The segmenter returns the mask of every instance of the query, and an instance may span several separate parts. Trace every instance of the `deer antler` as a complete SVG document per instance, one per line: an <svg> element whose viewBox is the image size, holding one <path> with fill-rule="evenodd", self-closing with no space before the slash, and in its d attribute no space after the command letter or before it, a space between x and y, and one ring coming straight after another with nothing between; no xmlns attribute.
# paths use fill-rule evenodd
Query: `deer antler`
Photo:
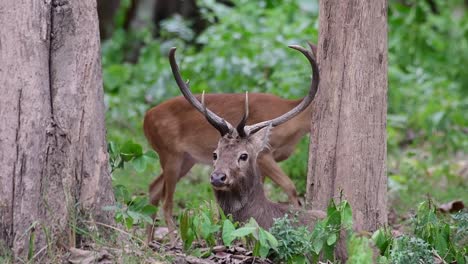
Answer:
<svg viewBox="0 0 468 264"><path fill-rule="evenodd" d="M174 78L182 93L188 102L193 106L201 113L203 114L210 124L218 130L222 136L233 131L232 125L227 122L222 118L217 115L205 107L204 102L200 103L197 99L191 92L188 86L190 82L185 83L182 78L180 74L179 69L175 57L176 48L172 47L169 52L169 59Z"/></svg>
<svg viewBox="0 0 468 264"><path fill-rule="evenodd" d="M313 73L313 77L310 89L308 95L295 107L279 117L248 126L246 124L248 117L248 97L246 92L245 111L243 117L236 129L240 137L246 137L254 133L267 126L275 127L288 121L306 109L314 99L318 89L319 79L319 71L313 53L303 47L295 45L290 45L289 47L302 53L307 58L311 65ZM175 79L184 97L200 112L204 114L209 123L218 130L221 134L223 136L233 131L233 126L222 118L218 116L207 108L204 103L204 93L202 97L202 102L201 104L191 92L188 86L188 81L186 84L182 79L175 58L176 47L170 48L169 58L172 71ZM313 49L312 45L309 42L309 46Z"/></svg>
<svg viewBox="0 0 468 264"><path fill-rule="evenodd" d="M243 116L241 120L237 126L236 129L238 133L238 135L242 138L247 137L247 135L245 132L244 128L248 119L249 114L248 99L248 93L246 90L245 99L245 108Z"/></svg>
<svg viewBox="0 0 468 264"><path fill-rule="evenodd" d="M287 47L289 47L296 50L300 52L307 58L311 65L313 73L313 77L310 89L308 95L304 97L300 104L284 114L278 117L271 120L264 121L253 125L247 126L243 129L246 131L243 133L247 136L252 134L267 126L271 125L273 127L280 125L286 122L294 117L307 108L314 99L318 89L319 80L319 73L318 66L316 62L312 53L306 49L300 46L295 45L291 45ZM313 48L309 42L309 46L313 49ZM239 132L239 126L238 129Z"/></svg>

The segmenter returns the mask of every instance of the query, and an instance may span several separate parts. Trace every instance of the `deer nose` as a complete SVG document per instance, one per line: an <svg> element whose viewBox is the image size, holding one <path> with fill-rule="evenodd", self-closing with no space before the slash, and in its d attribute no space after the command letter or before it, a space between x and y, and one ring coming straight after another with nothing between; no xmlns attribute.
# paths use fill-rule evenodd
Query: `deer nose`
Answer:
<svg viewBox="0 0 468 264"><path fill-rule="evenodd" d="M211 184L216 187L220 187L224 185L227 177L225 173L219 172L213 172L211 175Z"/></svg>

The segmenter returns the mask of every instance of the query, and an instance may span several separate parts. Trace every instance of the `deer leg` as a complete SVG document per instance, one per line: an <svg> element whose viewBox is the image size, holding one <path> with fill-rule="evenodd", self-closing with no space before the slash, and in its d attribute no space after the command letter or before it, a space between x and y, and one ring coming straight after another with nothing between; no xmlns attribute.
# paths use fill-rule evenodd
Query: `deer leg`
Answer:
<svg viewBox="0 0 468 264"><path fill-rule="evenodd" d="M296 206L300 206L300 202L299 202L296 189L294 184L288 176L284 173L280 167L276 162L271 154L272 153L264 153L258 157L257 161L262 177L267 176L271 179L277 184L287 193L289 200L292 204Z"/></svg>
<svg viewBox="0 0 468 264"><path fill-rule="evenodd" d="M167 163L168 171L171 177L169 177L166 175L164 183L164 201L163 208L165 220L169 230L169 235L171 243L174 247L176 240L174 232L176 230L176 226L173 220L172 214L173 212L173 200L174 194L178 180L187 174L188 172L193 166L195 162L191 157L185 154L172 159Z"/></svg>
<svg viewBox="0 0 468 264"><path fill-rule="evenodd" d="M157 178L150 184L149 193L149 199L151 204L155 206L158 206L159 202L163 196L164 192L164 173L161 173L158 178ZM147 226L147 243L151 242L153 240L154 230L154 224ZM153 214L152 217L153 223L156 218L157 214Z"/></svg>
<svg viewBox="0 0 468 264"><path fill-rule="evenodd" d="M164 199L163 205L164 217L170 233L169 234L172 243L175 239L173 232L175 229L175 225L172 218L173 200L173 194L175 190L175 186L179 179L186 175L196 162L189 156L180 157L177 155L178 158L169 158L167 162L165 158L162 163L163 171L158 178L151 183L149 192L150 196L150 201L152 205L157 206L160 200ZM154 225L150 225L147 229L148 244L153 240L154 232ZM154 221L156 214L152 216ZM169 182L170 186L166 183Z"/></svg>

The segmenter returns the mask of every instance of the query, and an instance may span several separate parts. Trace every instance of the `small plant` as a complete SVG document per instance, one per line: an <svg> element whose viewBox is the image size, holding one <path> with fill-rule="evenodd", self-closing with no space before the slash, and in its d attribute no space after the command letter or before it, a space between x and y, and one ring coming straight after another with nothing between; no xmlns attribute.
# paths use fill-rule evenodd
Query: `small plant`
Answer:
<svg viewBox="0 0 468 264"><path fill-rule="evenodd" d="M377 248L379 251L381 256L385 257L385 259L388 259L390 255L390 249L393 242L393 237L391 233L390 229L383 227L385 228L381 228L374 232L373 236L372 234L372 239L374 244Z"/></svg>
<svg viewBox="0 0 468 264"><path fill-rule="evenodd" d="M434 258L442 259L447 263L467 263L466 229L468 221L466 212L460 212L452 217L439 214L431 200L420 204L418 208L417 213L412 222L414 229L414 235L405 235L398 238L393 238L389 229L385 228L381 228L374 233L372 237L373 242L380 252L379 263L434 263Z"/></svg>
<svg viewBox="0 0 468 264"><path fill-rule="evenodd" d="M123 169L126 163L131 163L136 171L140 173L146 169L148 163L154 163L157 158L156 152L152 151L148 151L144 154L142 146L132 141L128 141L120 146L114 142L108 142L109 159L109 163L111 168L111 173L117 169Z"/></svg>
<svg viewBox="0 0 468 264"><path fill-rule="evenodd" d="M419 238L404 235L394 240L393 246L390 252L391 263L397 264L418 263L424 263L426 264L435 263L433 255L432 250L429 244L423 240Z"/></svg>
<svg viewBox="0 0 468 264"><path fill-rule="evenodd" d="M237 239L243 241L245 245L251 247L254 255L262 258L266 258L271 250L277 248L278 243L275 237L259 226L253 218L248 223L243 226L236 229L238 224L233 222L230 218L225 216L214 202L211 202L201 206L197 209L187 210L181 213L179 220L179 232L184 246L184 250L188 251L192 248L192 243L197 239L200 243L204 243L211 247L215 246L221 240L226 247L232 246L233 241ZM216 216L218 211L221 212L219 217Z"/></svg>
<svg viewBox="0 0 468 264"><path fill-rule="evenodd" d="M449 222L449 219L438 215L437 209L431 200L420 204L417 211L417 214L413 221L414 229L414 234L431 245L444 260L450 263L455 261L459 263L465 263L466 261L465 257L467 253L467 248L459 247L454 243L453 224Z"/></svg>
<svg viewBox="0 0 468 264"><path fill-rule="evenodd" d="M128 192L127 188L121 185L114 186L114 191L117 201L115 205L109 206L104 207L103 209L113 211L115 212L115 222L122 224L129 229L136 225L153 224L153 220L151 216L157 213L157 208L149 203L146 196L138 196L132 195Z"/></svg>
<svg viewBox="0 0 468 264"><path fill-rule="evenodd" d="M455 224L455 229L454 240L457 245L462 246L460 247L465 246L464 252L468 254L467 246L468 248L468 211L464 209L464 211L459 212L453 216L453 217Z"/></svg>
<svg viewBox="0 0 468 264"><path fill-rule="evenodd" d="M361 236L355 235L357 234L352 234L349 239L347 244L348 252L349 257L346 263L349 264L373 264L373 251L370 245L370 241L367 237Z"/></svg>
<svg viewBox="0 0 468 264"><path fill-rule="evenodd" d="M337 205L332 199L327 209L327 216L324 220L317 222L312 233L312 249L314 262L315 260L316 262L321 254L325 260L335 261L334 250L342 229L350 231L352 226L352 213L350 205L347 201L343 201Z"/></svg>
<svg viewBox="0 0 468 264"><path fill-rule="evenodd" d="M291 219L287 214L282 218L276 219L273 226L271 227L270 232L277 238L278 242L278 246L276 252L278 256L278 259L287 263L306 263L306 257L304 252L312 252L312 245L311 241L312 237L312 233L304 226L298 226L298 221L296 216Z"/></svg>

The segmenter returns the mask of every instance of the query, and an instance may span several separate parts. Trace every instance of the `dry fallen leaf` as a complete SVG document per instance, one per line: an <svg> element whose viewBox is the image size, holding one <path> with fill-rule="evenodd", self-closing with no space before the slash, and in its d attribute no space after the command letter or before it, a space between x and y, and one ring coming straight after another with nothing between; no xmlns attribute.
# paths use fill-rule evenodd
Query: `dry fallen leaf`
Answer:
<svg viewBox="0 0 468 264"><path fill-rule="evenodd" d="M444 204L441 204L438 209L442 212L447 213L452 213L457 212L465 208L463 201L459 200L455 200Z"/></svg>
<svg viewBox="0 0 468 264"><path fill-rule="evenodd" d="M91 264L95 263L104 264L113 263L112 261L113 257L105 250L96 251L92 251L84 250L76 248L71 248L69 249L70 253L70 257L68 259L69 263L84 264Z"/></svg>

